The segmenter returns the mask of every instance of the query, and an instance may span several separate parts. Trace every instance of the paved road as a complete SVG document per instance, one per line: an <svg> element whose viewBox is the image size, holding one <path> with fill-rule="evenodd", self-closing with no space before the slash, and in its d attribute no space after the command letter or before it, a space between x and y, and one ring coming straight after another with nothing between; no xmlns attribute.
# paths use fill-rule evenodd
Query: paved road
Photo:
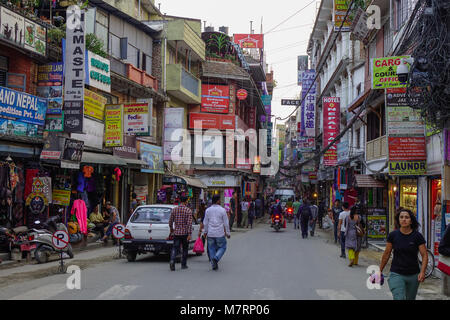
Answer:
<svg viewBox="0 0 450 320"><path fill-rule="evenodd" d="M219 271L212 271L205 255L199 257L190 255L188 262L189 270L181 270L178 263L176 272L170 272L166 256L156 257L152 255L139 256L136 262L130 263L123 259L100 263L81 270L81 290L70 290L66 288L66 281L69 275L55 275L40 279L28 281L3 288L0 292L0 299L188 299L213 299L263 300L280 299L369 300L392 299L386 284L381 290L369 290L366 286L366 273L367 263L361 260L360 266L349 268L346 260L339 258L339 249L336 245L326 242L324 236L302 239L298 230L293 230L292 223L286 230L276 233L266 224L259 224L252 231L232 233L232 237L228 243L228 250L219 265Z"/></svg>

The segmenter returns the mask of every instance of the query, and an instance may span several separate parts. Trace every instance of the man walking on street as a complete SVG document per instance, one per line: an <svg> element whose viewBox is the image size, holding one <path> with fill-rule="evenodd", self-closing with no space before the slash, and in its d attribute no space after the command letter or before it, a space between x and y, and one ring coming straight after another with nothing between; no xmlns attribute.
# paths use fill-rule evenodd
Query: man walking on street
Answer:
<svg viewBox="0 0 450 320"><path fill-rule="evenodd" d="M301 204L299 200L298 201L299 197L297 197L297 200L293 203L294 221L294 229L299 229L300 227L299 219L298 218L297 214L299 207L300 209Z"/></svg>
<svg viewBox="0 0 450 320"><path fill-rule="evenodd" d="M174 241L173 246L171 251L170 262L170 270L175 272L175 259L180 246L182 246L182 250L181 269L187 269L188 244L191 238L192 228L192 210L186 206L188 200L186 196L181 196L180 200L181 204L177 207L173 209L169 221L170 233L174 235ZM224 211L226 216L225 209ZM175 227L173 226L175 223Z"/></svg>
<svg viewBox="0 0 450 320"><path fill-rule="evenodd" d="M340 213L339 218L338 230L340 230L340 234L338 234L338 238L340 238L341 246L341 256L339 257L346 258L345 251L345 241L346 223L346 219L350 214L350 207L348 202L344 202L342 208L343 206L343 211Z"/></svg>
<svg viewBox="0 0 450 320"><path fill-rule="evenodd" d="M298 216L299 214L301 228L302 236L303 239L306 239L308 236L308 225L311 218L311 213L310 204L309 202L306 198L303 202L303 204L299 209Z"/></svg>
<svg viewBox="0 0 450 320"><path fill-rule="evenodd" d="M263 216L263 205L262 201L259 197L255 200L256 208L256 217L257 219Z"/></svg>
<svg viewBox="0 0 450 320"><path fill-rule="evenodd" d="M332 216L334 227L334 233L335 243L337 243L339 231L338 230L339 216L342 211L341 207L340 200L335 200L334 205L332 209L333 213L333 218Z"/></svg>
<svg viewBox="0 0 450 320"><path fill-rule="evenodd" d="M311 212L310 229L310 233L311 237L314 236L314 235L316 224L318 217L318 213L319 209L317 205L313 203L310 207Z"/></svg>
<svg viewBox="0 0 450 320"><path fill-rule="evenodd" d="M241 217L242 215L241 225L244 229L245 228L248 226L248 216L249 202L247 201L247 197L245 200L244 198L242 202L241 203Z"/></svg>
<svg viewBox="0 0 450 320"><path fill-rule="evenodd" d="M212 206L206 210L204 222L204 232L207 236L209 254L212 267L213 271L218 269L218 263L224 254L226 250L227 246L227 242L225 236L229 239L230 237L229 221L225 210L220 204L220 195L213 195Z"/></svg>
<svg viewBox="0 0 450 320"><path fill-rule="evenodd" d="M236 192L233 192L232 197L230 201L230 205L231 209L229 225L231 233L232 232L234 231L233 228L234 221L236 216L236 212L237 206L236 207L237 201L237 197Z"/></svg>

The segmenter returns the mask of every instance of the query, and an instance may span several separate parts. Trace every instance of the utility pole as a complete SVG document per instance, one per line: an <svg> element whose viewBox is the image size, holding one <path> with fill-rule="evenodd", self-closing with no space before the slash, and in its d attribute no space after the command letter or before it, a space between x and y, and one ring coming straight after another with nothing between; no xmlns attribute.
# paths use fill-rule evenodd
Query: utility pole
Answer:
<svg viewBox="0 0 450 320"><path fill-rule="evenodd" d="M250 21L250 34L254 33L252 31L252 27L253 21Z"/></svg>

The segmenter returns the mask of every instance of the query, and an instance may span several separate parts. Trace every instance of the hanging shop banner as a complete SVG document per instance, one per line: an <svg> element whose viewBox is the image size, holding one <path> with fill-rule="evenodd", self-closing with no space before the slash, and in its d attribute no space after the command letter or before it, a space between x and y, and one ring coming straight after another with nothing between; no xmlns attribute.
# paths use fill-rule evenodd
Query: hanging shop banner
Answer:
<svg viewBox="0 0 450 320"><path fill-rule="evenodd" d="M317 86L314 80L316 76L316 71L313 69L303 72L302 87L302 96L303 102L301 110L302 117L301 118L301 136L311 137L315 137L316 113L315 107L316 95L316 88Z"/></svg>
<svg viewBox="0 0 450 320"><path fill-rule="evenodd" d="M36 89L37 95L43 98L47 98L48 104L46 114L54 114L61 115L63 106L63 100L62 96L63 90L63 62L57 62L38 66L38 86Z"/></svg>
<svg viewBox="0 0 450 320"><path fill-rule="evenodd" d="M51 177L35 177L34 179L33 177L32 188L32 193L40 193L44 194L48 202L52 203L52 181Z"/></svg>
<svg viewBox="0 0 450 320"><path fill-rule="evenodd" d="M347 140L345 141L343 141L337 144L337 150L338 164L343 164L349 161L350 157L349 156L349 141Z"/></svg>
<svg viewBox="0 0 450 320"><path fill-rule="evenodd" d="M134 192L136 195L136 199L138 202L139 203L145 203L147 202L148 192L148 185L143 185L141 186L134 186Z"/></svg>
<svg viewBox="0 0 450 320"><path fill-rule="evenodd" d="M256 107L252 106L248 108L248 112L249 116L248 118L249 124L249 128L254 129L256 129Z"/></svg>
<svg viewBox="0 0 450 320"><path fill-rule="evenodd" d="M139 142L141 159L148 165L141 169L141 172L150 173L155 173L164 174L163 151L161 147L141 142Z"/></svg>
<svg viewBox="0 0 450 320"><path fill-rule="evenodd" d="M410 137L414 136L423 137L425 134L425 125L423 120L421 117L419 112L411 108L407 105L406 88L387 88L386 93L387 121L388 136L397 136Z"/></svg>
<svg viewBox="0 0 450 320"><path fill-rule="evenodd" d="M234 34L234 43L238 44L240 48L259 49L263 49L264 47L264 35L262 34Z"/></svg>
<svg viewBox="0 0 450 320"><path fill-rule="evenodd" d="M84 88L84 115L104 122L105 106L107 102L107 98L94 92Z"/></svg>
<svg viewBox="0 0 450 320"><path fill-rule="evenodd" d="M123 110L121 105L105 105L105 147L119 147L123 145L122 119Z"/></svg>
<svg viewBox="0 0 450 320"><path fill-rule="evenodd" d="M298 146L298 151L302 153L315 151L315 139L313 138L303 137L299 137L297 142Z"/></svg>
<svg viewBox="0 0 450 320"><path fill-rule="evenodd" d="M308 56L306 55L301 55L303 56L298 56L298 85L300 86L302 85L303 77L303 72L307 70L308 70Z"/></svg>
<svg viewBox="0 0 450 320"><path fill-rule="evenodd" d="M62 152L61 139L64 139L59 137L58 137L56 133L50 132L44 132L43 139L44 137L44 144L43 148L41 152L40 159L51 160L60 160L61 158Z"/></svg>
<svg viewBox="0 0 450 320"><path fill-rule="evenodd" d="M80 134L72 133L71 138L79 140L84 141L84 145L93 148L100 150L104 149L103 148L104 132L104 123L94 120L85 117L84 122L84 134Z"/></svg>
<svg viewBox="0 0 450 320"><path fill-rule="evenodd" d="M348 9L348 7L351 2L351 0L334 0L334 11L333 9L334 16L333 14L334 20L333 18L334 26L334 31L349 32L350 30L351 23L350 14L346 16ZM342 25L343 20L344 21L344 17L346 22Z"/></svg>
<svg viewBox="0 0 450 320"><path fill-rule="evenodd" d="M63 113L59 115L47 115L45 121L45 131L56 132L60 132L64 131L64 115Z"/></svg>
<svg viewBox="0 0 450 320"><path fill-rule="evenodd" d="M327 147L340 133L340 97L324 97L323 100L323 148ZM325 153L323 157L325 166L336 166L338 162L337 149L336 143L328 149Z"/></svg>
<svg viewBox="0 0 450 320"><path fill-rule="evenodd" d="M84 143L85 142L72 139L70 139L66 138L64 148L63 157L62 159L67 161L71 161L76 163L80 163L82 158L82 155L84 147Z"/></svg>
<svg viewBox="0 0 450 320"><path fill-rule="evenodd" d="M236 93L236 95L237 99L241 100L245 100L248 96L248 92L244 89L239 89Z"/></svg>
<svg viewBox="0 0 450 320"><path fill-rule="evenodd" d="M127 135L123 135L123 146L119 147L114 147L113 151L113 155L128 159L138 159L137 149L137 145L136 136Z"/></svg>
<svg viewBox="0 0 450 320"><path fill-rule="evenodd" d="M70 201L71 191L69 190L67 190L53 189L52 196L54 205L68 206L70 205Z"/></svg>
<svg viewBox="0 0 450 320"><path fill-rule="evenodd" d="M400 64L402 58L410 58L410 56L395 56L397 57L392 57L376 58L372 59L371 65L373 78L372 81L372 89L398 88L402 87L406 87L407 83L399 81L397 73L397 68Z"/></svg>
<svg viewBox="0 0 450 320"><path fill-rule="evenodd" d="M211 85L203 84L202 88L201 111L204 112L221 113L228 114L229 112L230 94L230 90L229 86Z"/></svg>
<svg viewBox="0 0 450 320"><path fill-rule="evenodd" d="M389 160L392 161L418 160L427 160L426 145L426 137L388 137L389 155Z"/></svg>
<svg viewBox="0 0 450 320"><path fill-rule="evenodd" d="M86 56L87 56L86 69L87 73L85 76L85 84L92 86L106 92L111 92L111 81L110 64L110 60L102 57L90 51L87 51Z"/></svg>
<svg viewBox="0 0 450 320"><path fill-rule="evenodd" d="M85 62L85 15L78 6L73 5L67 8L66 14L67 18L66 33L66 38L63 55L64 59L64 72L65 76L64 89L65 131L69 133L83 133L83 125L84 111L83 104L84 98Z"/></svg>
<svg viewBox="0 0 450 320"><path fill-rule="evenodd" d="M224 130L229 129L234 130L236 126L236 121L235 116L231 115L204 114L200 113L192 113L192 111L189 115L189 128L194 130L195 121L202 121L202 129L213 129Z"/></svg>
<svg viewBox="0 0 450 320"><path fill-rule="evenodd" d="M381 239L386 238L387 234L387 218L384 209L367 209L370 210L370 214L372 214L367 217L368 231L368 238L375 239ZM377 214L381 214L379 215L375 215ZM379 211L379 213L378 212L374 211Z"/></svg>
<svg viewBox="0 0 450 320"><path fill-rule="evenodd" d="M425 175L427 170L426 171L427 166L426 161L390 161L389 164L389 174L392 175Z"/></svg>
<svg viewBox="0 0 450 320"><path fill-rule="evenodd" d="M41 126L45 126L45 116L47 108L47 100L45 99L28 94L3 87L0 87L0 117L5 119L14 120L20 122Z"/></svg>
<svg viewBox="0 0 450 320"><path fill-rule="evenodd" d="M124 115L124 133L129 134L144 133L148 133L149 128L148 124L149 114L149 103L127 103L123 105Z"/></svg>
<svg viewBox="0 0 450 320"><path fill-rule="evenodd" d="M46 56L47 52L47 28L28 19L23 16L12 11L4 7L0 6L0 38L18 47L24 48L28 50L43 56Z"/></svg>
<svg viewBox="0 0 450 320"><path fill-rule="evenodd" d="M262 95L261 98L267 114L267 116L262 115L260 119L261 122L270 122L271 116L271 110L272 96L270 95Z"/></svg>

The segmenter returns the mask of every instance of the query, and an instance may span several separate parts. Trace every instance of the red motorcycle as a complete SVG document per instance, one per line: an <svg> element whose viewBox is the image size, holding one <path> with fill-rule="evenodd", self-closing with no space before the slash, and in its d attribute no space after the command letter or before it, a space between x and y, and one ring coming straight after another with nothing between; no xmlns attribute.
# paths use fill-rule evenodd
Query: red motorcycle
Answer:
<svg viewBox="0 0 450 320"><path fill-rule="evenodd" d="M294 211L292 207L287 207L285 213L285 215L289 223L291 223L294 216Z"/></svg>

